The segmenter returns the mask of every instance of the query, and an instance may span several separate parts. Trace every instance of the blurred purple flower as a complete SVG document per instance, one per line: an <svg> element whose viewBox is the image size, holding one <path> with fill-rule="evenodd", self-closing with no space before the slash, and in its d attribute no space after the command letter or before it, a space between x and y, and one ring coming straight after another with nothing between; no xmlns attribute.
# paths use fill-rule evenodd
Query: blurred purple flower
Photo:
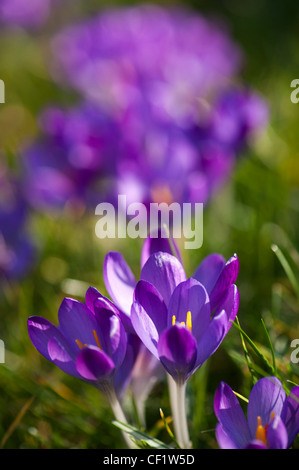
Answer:
<svg viewBox="0 0 299 470"><path fill-rule="evenodd" d="M35 248L27 232L28 208L22 193L20 183L7 172L4 168L0 168L0 266L0 279L13 280L21 279L28 271L33 263L35 255Z"/></svg>
<svg viewBox="0 0 299 470"><path fill-rule="evenodd" d="M299 431L299 386L294 386L287 397L281 382L275 377L264 377L257 382L253 387L250 394L247 410L247 419L232 389L226 383L221 383L216 392L214 402L214 408L216 416L219 422L216 429L216 435L218 443L221 448L240 449L244 448L259 449L285 449L290 447L295 439Z"/></svg>
<svg viewBox="0 0 299 470"><path fill-rule="evenodd" d="M75 193L84 199L87 191L102 200L114 200L117 194L126 194L128 202L207 202L215 192L229 177L241 152L251 143L251 137L267 123L267 106L258 94L246 88L234 86L242 61L239 48L233 43L225 29L199 15L181 8L166 9L149 4L119 9L108 9L96 17L79 24L68 27L53 39L53 48L56 61L54 76L64 86L65 81L79 92L82 102L72 110L65 112L58 109L47 110L42 117L41 142L29 150L28 174L34 201L46 199L48 203L62 202ZM80 122L80 126L73 125L74 117ZM87 138L91 131L92 143ZM85 129L82 136L82 125Z"/></svg>
<svg viewBox="0 0 299 470"><path fill-rule="evenodd" d="M39 121L43 136L40 140L29 145L24 152L24 191L30 203L40 208L58 207L63 208L67 202L75 203L94 204L98 202L99 194L107 194L107 184L109 188L109 177L114 174L113 165L116 153L116 133L115 124L111 123L99 109L90 104L84 104L79 107L68 110L63 110L56 107L52 107L45 110L40 117Z"/></svg>
<svg viewBox="0 0 299 470"><path fill-rule="evenodd" d="M54 0L1 0L0 7L0 21L8 25L25 27L26 28L30 28L39 26L44 23L50 13L51 3Z"/></svg>

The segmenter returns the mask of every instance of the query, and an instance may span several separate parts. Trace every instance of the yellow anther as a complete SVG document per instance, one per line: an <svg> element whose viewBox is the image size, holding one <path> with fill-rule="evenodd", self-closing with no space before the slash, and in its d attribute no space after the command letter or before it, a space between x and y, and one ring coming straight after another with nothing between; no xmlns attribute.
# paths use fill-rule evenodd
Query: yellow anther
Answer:
<svg viewBox="0 0 299 470"><path fill-rule="evenodd" d="M102 350L102 347L97 334L95 330L93 330L93 334L96 341L97 345L99 348L100 349Z"/></svg>
<svg viewBox="0 0 299 470"><path fill-rule="evenodd" d="M267 426L262 426L262 421L260 416L258 416L257 419L257 424L256 435L256 439L262 442L266 445L266 432Z"/></svg>
<svg viewBox="0 0 299 470"><path fill-rule="evenodd" d="M191 311L188 311L187 314L186 321L186 325L187 327L190 331L191 333L192 329L192 324Z"/></svg>
<svg viewBox="0 0 299 470"><path fill-rule="evenodd" d="M75 340L75 341L79 348L82 349L84 346L84 344L78 339Z"/></svg>
<svg viewBox="0 0 299 470"><path fill-rule="evenodd" d="M172 326L175 325L176 319L175 315L173 315L172 318Z"/></svg>

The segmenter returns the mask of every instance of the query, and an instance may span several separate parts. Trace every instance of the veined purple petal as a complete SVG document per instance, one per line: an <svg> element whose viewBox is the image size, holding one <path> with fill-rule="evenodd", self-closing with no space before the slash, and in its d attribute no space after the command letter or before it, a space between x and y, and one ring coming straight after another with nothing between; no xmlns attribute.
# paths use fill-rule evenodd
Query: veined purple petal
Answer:
<svg viewBox="0 0 299 470"><path fill-rule="evenodd" d="M198 341L208 327L210 320L211 311L210 310L209 298L204 286L194 279L191 278L180 283L175 289L171 297L168 308L168 327L172 326L172 317L175 316L176 323L186 322L186 316L188 311L191 311L192 327L192 334Z"/></svg>
<svg viewBox="0 0 299 470"><path fill-rule="evenodd" d="M291 390L284 404L282 412L281 417L286 427L288 434L288 447L290 447L295 439L299 431L299 386L294 386Z"/></svg>
<svg viewBox="0 0 299 470"><path fill-rule="evenodd" d="M236 449L238 448L231 438L225 432L221 424L219 422L216 426L216 438L219 445L221 449Z"/></svg>
<svg viewBox="0 0 299 470"><path fill-rule="evenodd" d="M196 342L192 334L185 326L179 325L173 325L162 333L159 339L157 348L160 360L163 365L170 375L171 374L174 380L180 383L184 383L187 379L189 373L192 369L194 365L196 357L196 349L197 347Z"/></svg>
<svg viewBox="0 0 299 470"><path fill-rule="evenodd" d="M252 436L255 436L257 425L257 417L260 416L262 421L262 427L270 423L272 412L276 416L280 416L282 411L284 402L286 398L286 394L280 381L275 377L265 377L256 382L250 393L247 413L249 428Z"/></svg>
<svg viewBox="0 0 299 470"><path fill-rule="evenodd" d="M186 275L183 267L177 258L168 253L158 252L151 255L145 264L142 269L140 278L151 283L156 288L163 298L166 305L168 305L171 296L176 286L181 282L186 280Z"/></svg>
<svg viewBox="0 0 299 470"><path fill-rule="evenodd" d="M139 302L134 301L132 305L131 312L131 319L133 327L136 333L139 337L142 342L157 359L159 359L157 350L157 346L159 335L155 324Z"/></svg>
<svg viewBox="0 0 299 470"><path fill-rule="evenodd" d="M219 254L210 254L204 258L193 275L192 277L199 281L200 283L204 285L209 295L210 294L216 283L226 263L225 259Z"/></svg>
<svg viewBox="0 0 299 470"><path fill-rule="evenodd" d="M136 283L135 277L122 255L118 252L109 252L106 256L104 261L103 272L104 280L107 291L115 303L126 315L130 316L130 312L133 299L133 294Z"/></svg>
<svg viewBox="0 0 299 470"><path fill-rule="evenodd" d="M221 438L225 433L232 444L234 444L236 448L243 448L250 442L250 434L246 418L240 405L232 389L228 385L223 382L221 382L215 393L214 404L214 408L215 414L222 428Z"/></svg>
<svg viewBox="0 0 299 470"><path fill-rule="evenodd" d="M90 311L94 313L94 303L98 298L102 298L103 297L101 293L95 288L91 286L91 287L88 288L85 295L85 301L86 305Z"/></svg>
<svg viewBox="0 0 299 470"><path fill-rule="evenodd" d="M156 237L151 232L143 244L141 255L141 269L148 259L153 253L160 252L166 252L172 255L176 255L180 262L182 263L180 252L172 236L170 234L171 243L164 229L160 228L159 227L158 232ZM175 253L172 252L174 248Z"/></svg>
<svg viewBox="0 0 299 470"><path fill-rule="evenodd" d="M80 378L80 374L78 373L76 369L73 351L71 351L69 346L64 337L62 342L61 337L53 336L48 343L48 351L52 362L67 374Z"/></svg>
<svg viewBox="0 0 299 470"><path fill-rule="evenodd" d="M96 331L103 351L106 352L113 361L116 368L123 362L126 353L127 341L127 335L120 319L110 307L110 302L106 303L105 300L100 298L94 303L95 315L97 322L97 327Z"/></svg>
<svg viewBox="0 0 299 470"><path fill-rule="evenodd" d="M73 350L64 337L60 330L47 320L41 317L33 316L28 319L28 331L30 339L37 350L47 359L55 364L65 372L73 376L78 376L74 365L75 355L75 345Z"/></svg>
<svg viewBox="0 0 299 470"><path fill-rule="evenodd" d="M155 325L155 326L159 335L167 326L167 309L165 304L161 296L155 287L151 284L141 279L137 284L134 293L134 300L140 304L151 319Z"/></svg>
<svg viewBox="0 0 299 470"><path fill-rule="evenodd" d="M271 421L268 426L266 435L269 446L272 449L287 449L288 445L288 436L286 428L283 422L279 416L275 416Z"/></svg>
<svg viewBox="0 0 299 470"><path fill-rule="evenodd" d="M69 298L65 298L62 303L59 309L58 315L60 327L62 332L70 344L74 344L77 338L82 344L96 344L94 339L93 330L97 330L97 323L93 313L88 309L86 305L76 300Z"/></svg>
<svg viewBox="0 0 299 470"><path fill-rule="evenodd" d="M110 357L98 348L93 346L89 346L83 348L79 353L76 360L76 367L78 372L84 379L94 381L98 381L107 380L111 376L114 371L115 367L113 362Z"/></svg>
<svg viewBox="0 0 299 470"><path fill-rule="evenodd" d="M239 302L239 294L236 286L231 286L227 295L226 301L223 304L219 310L214 316L205 332L198 342L197 356L196 363L196 368L200 367L217 349L227 334L231 326L231 322L235 319L238 310Z"/></svg>
<svg viewBox="0 0 299 470"><path fill-rule="evenodd" d="M235 255L229 259L225 265L218 278L215 285L210 293L211 311L218 307L221 302L225 297L230 286L235 283L238 275L239 269L239 261L237 255Z"/></svg>

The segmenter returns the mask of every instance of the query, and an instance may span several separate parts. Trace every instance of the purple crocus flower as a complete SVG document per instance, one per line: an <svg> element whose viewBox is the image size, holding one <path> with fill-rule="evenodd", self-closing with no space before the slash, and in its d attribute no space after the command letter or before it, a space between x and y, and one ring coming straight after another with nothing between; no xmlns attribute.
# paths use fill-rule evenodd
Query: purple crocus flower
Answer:
<svg viewBox="0 0 299 470"><path fill-rule="evenodd" d="M1 0L0 9L0 21L8 25L15 26L19 26L27 28L34 28L39 26L45 22L49 15L51 6L51 0Z"/></svg>
<svg viewBox="0 0 299 470"><path fill-rule="evenodd" d="M31 267L35 256L35 249L33 244L27 231L28 213L28 209L27 204L21 190L21 186L19 182L3 168L0 168L0 184L1 188L0 203L0 279L4 278L9 281L23 278Z"/></svg>
<svg viewBox="0 0 299 470"><path fill-rule="evenodd" d="M217 349L228 332L237 313L239 301L238 289L235 284L238 272L238 258L234 256L219 269L219 256L211 255L205 259L193 277L187 279L183 266L177 258L167 253L159 252L152 254L143 267L140 278L134 291L134 299L131 311L131 319L133 327L145 345L161 362L169 374L180 384L184 383Z"/></svg>
<svg viewBox="0 0 299 470"><path fill-rule="evenodd" d="M115 373L123 362L126 351L127 341L126 333L118 315L117 309L103 297L95 297L93 289L89 288L86 293L86 304L70 298L65 298L60 306L58 314L59 322L58 328L42 317L35 316L28 318L28 330L31 341L39 352L65 372L75 377L83 379L96 385L105 391L105 387L110 386L113 382Z"/></svg>
<svg viewBox="0 0 299 470"><path fill-rule="evenodd" d="M42 138L28 145L23 154L24 170L24 191L29 202L34 206L40 208L63 208L66 203L93 206L98 203L100 197L107 194L105 187L110 185L109 180L114 173L113 164L117 150L117 133L115 125L96 107L85 102L80 106L66 110L56 107L51 107L43 111L39 119L39 124L42 131Z"/></svg>
<svg viewBox="0 0 299 470"><path fill-rule="evenodd" d="M299 431L299 386L293 387L287 396L282 384L276 377L264 377L255 383L250 393L247 410L247 420L233 390L226 384L222 382L219 386L216 392L214 402L214 408L218 423L216 429L216 435L219 446L224 449L286 449L290 447L294 441Z"/></svg>
<svg viewBox="0 0 299 470"><path fill-rule="evenodd" d="M115 304L122 309L122 318L130 331L134 330L156 361L160 361L167 373L176 437L182 448L190 446L187 424L184 420L185 415L185 386L188 379L217 349L228 332L238 309L239 297L238 290L234 283L238 275L239 263L236 254L227 261L219 254L211 254L200 263L192 278L187 279L176 244L174 250L178 256L173 256L170 241L161 237L161 240L149 237L143 245L140 280L136 283L135 276L121 254L117 252L107 253L104 264L104 278L106 287ZM155 251L160 245L165 251Z"/></svg>
<svg viewBox="0 0 299 470"><path fill-rule="evenodd" d="M76 377L96 386L106 396L115 415L116 419L126 423L126 419L116 394L114 383L120 385L119 380L126 380L126 374L122 370L119 378L118 374L125 359L129 360L129 352L127 348L127 335L119 317L117 308L107 299L98 296L93 288L89 288L86 293L85 304L70 298L64 298L58 313L59 327L55 326L48 320L39 316L33 316L28 319L28 330L29 336L34 346L43 356L69 375ZM124 435L127 444L131 446L132 442Z"/></svg>

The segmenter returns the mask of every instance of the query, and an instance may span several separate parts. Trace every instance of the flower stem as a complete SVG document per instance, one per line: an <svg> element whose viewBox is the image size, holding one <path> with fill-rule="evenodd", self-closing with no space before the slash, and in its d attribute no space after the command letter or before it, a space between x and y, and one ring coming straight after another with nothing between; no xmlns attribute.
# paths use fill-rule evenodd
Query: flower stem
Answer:
<svg viewBox="0 0 299 470"><path fill-rule="evenodd" d="M122 423L127 424L127 420L117 397L113 389L109 387L105 390L104 394L109 402L109 403L114 414L116 420ZM126 444L130 449L136 448L126 432L122 432L123 437Z"/></svg>
<svg viewBox="0 0 299 470"><path fill-rule="evenodd" d="M178 443L181 448L191 448L191 443L189 437L189 433L188 429L185 404L185 399L186 383L178 383L174 381L172 377L168 373L168 382L170 398L171 407L173 419L174 429L175 436Z"/></svg>

